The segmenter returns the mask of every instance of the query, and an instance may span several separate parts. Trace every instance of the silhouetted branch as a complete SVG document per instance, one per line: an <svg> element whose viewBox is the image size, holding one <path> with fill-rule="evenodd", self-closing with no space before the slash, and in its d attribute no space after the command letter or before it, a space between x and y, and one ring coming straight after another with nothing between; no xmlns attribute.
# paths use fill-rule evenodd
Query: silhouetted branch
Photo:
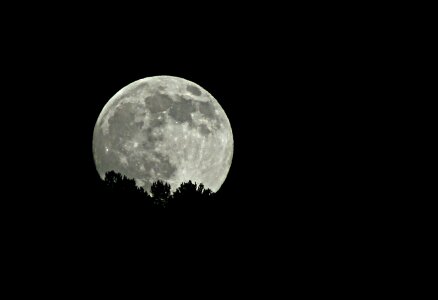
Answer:
<svg viewBox="0 0 438 300"><path fill-rule="evenodd" d="M171 192L171 187L168 183L161 181L154 182L151 187L151 195L141 187L137 187L134 179L130 179L114 171L106 172L104 183L107 194L108 201L112 201L118 205L128 205L141 206L153 208L190 208L205 207L213 203L214 194L210 189L206 189L202 183L198 185L190 181L183 183L177 188L173 194Z"/></svg>

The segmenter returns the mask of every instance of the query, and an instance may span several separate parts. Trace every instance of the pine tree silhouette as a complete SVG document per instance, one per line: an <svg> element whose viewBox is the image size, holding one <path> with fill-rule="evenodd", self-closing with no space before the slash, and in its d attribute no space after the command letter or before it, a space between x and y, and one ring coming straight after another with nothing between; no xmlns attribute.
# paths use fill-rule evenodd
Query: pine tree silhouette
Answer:
<svg viewBox="0 0 438 300"><path fill-rule="evenodd" d="M106 200L112 204L117 206L120 208L136 208L144 206L147 207L153 207L151 197L143 188L136 186L135 180L127 178L127 177L113 171L111 171L106 173L105 177L104 184L106 188Z"/></svg>
<svg viewBox="0 0 438 300"><path fill-rule="evenodd" d="M153 196L153 202L156 207L162 208L166 208L168 204L168 201L170 197L170 193L171 189L170 185L168 183L164 183L161 181L157 181L152 184L151 188L151 192Z"/></svg>
<svg viewBox="0 0 438 300"><path fill-rule="evenodd" d="M171 187L168 183L161 181L154 182L151 187L151 195L141 187L137 187L134 179L130 179L114 171L106 172L104 183L104 196L105 202L111 205L116 209L136 210L144 208L178 208L182 209L189 208L193 209L200 208L211 207L214 203L215 194L210 189L206 189L203 184L192 183L191 181L183 183L171 195Z"/></svg>
<svg viewBox="0 0 438 300"><path fill-rule="evenodd" d="M210 189L205 189L203 184L198 185L195 183L190 182L183 183L177 188L175 192L172 196L169 207L182 208L192 208L204 206L206 205L208 200L211 200L213 194Z"/></svg>

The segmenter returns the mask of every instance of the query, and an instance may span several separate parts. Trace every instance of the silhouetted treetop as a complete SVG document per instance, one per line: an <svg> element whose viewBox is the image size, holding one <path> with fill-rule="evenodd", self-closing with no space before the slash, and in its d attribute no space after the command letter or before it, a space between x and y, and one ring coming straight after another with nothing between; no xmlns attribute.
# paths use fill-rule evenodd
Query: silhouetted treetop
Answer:
<svg viewBox="0 0 438 300"><path fill-rule="evenodd" d="M113 171L106 172L104 183L105 188L110 195L113 202L125 205L127 201L141 206L159 208L189 208L204 207L213 203L214 194L210 189L206 189L203 184L192 183L191 181L183 183L177 188L173 194L171 192L171 187L168 183L161 181L154 182L151 187L151 195L141 187L137 187L134 179L130 179L125 176Z"/></svg>

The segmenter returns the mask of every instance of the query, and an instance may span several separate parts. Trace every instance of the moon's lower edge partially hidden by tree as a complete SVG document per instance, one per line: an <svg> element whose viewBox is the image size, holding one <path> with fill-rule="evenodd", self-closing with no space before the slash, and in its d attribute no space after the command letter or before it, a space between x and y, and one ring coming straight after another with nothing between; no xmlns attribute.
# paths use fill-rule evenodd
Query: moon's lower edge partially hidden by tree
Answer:
<svg viewBox="0 0 438 300"><path fill-rule="evenodd" d="M107 171L115 171L135 180L137 185L149 191L153 182L160 180L169 183L173 191L183 182L191 181L203 184L214 192L218 191L226 178L232 162L234 142L230 123L224 111L215 98L199 85L181 78L169 76L153 76L136 81L123 88L113 96L103 108L94 127L93 140L93 155L97 171L103 180Z"/></svg>

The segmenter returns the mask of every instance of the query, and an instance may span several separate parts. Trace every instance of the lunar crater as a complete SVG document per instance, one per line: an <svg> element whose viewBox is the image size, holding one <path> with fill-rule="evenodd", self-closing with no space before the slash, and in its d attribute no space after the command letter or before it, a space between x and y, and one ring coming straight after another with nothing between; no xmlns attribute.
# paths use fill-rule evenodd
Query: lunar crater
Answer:
<svg viewBox="0 0 438 300"><path fill-rule="evenodd" d="M154 95L146 97L145 100L146 107L150 110L151 113L155 113L165 111L171 107L173 102L172 98L170 96L163 94L154 94Z"/></svg>
<svg viewBox="0 0 438 300"><path fill-rule="evenodd" d="M175 120L179 122L185 122L192 123L193 120L191 114L192 112L196 111L196 107L193 102L194 101L188 101L188 103L186 102L174 102L169 111L169 116L173 118Z"/></svg>
<svg viewBox="0 0 438 300"><path fill-rule="evenodd" d="M199 129L201 133L201 134L206 135L210 134L211 132L205 124L201 124L199 127Z"/></svg>
<svg viewBox="0 0 438 300"><path fill-rule="evenodd" d="M202 94L201 90L195 86L193 85L187 85L187 91L196 96L201 96Z"/></svg>

